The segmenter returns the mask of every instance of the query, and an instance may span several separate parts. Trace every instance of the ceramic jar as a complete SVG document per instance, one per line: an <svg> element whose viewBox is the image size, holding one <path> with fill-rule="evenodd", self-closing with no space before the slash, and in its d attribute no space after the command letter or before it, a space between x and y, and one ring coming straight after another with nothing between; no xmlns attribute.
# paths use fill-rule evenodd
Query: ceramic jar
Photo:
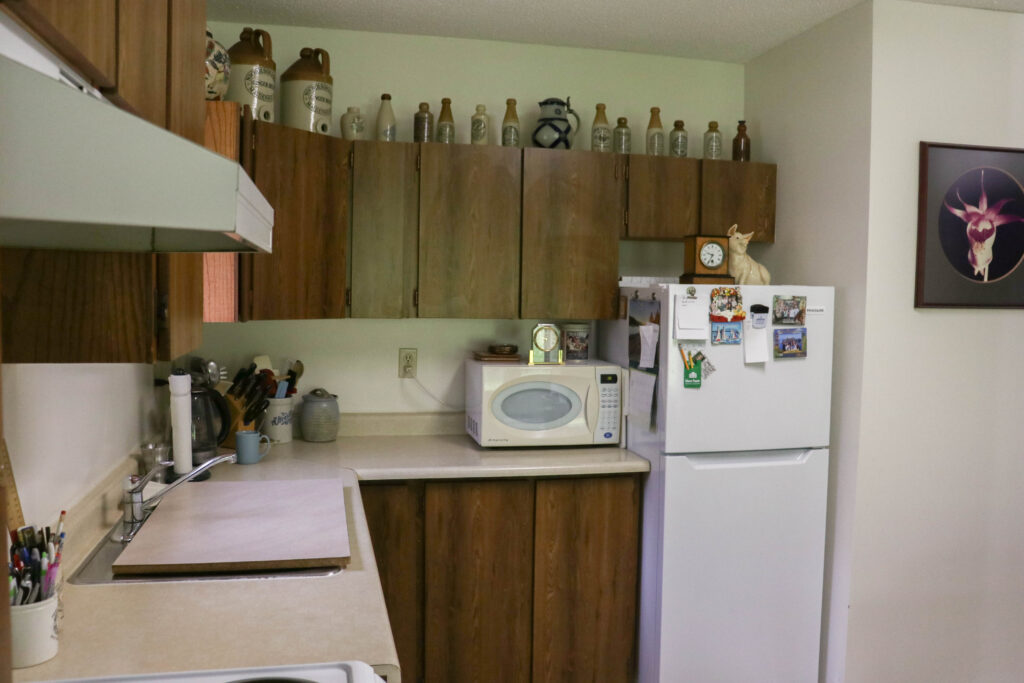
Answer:
<svg viewBox="0 0 1024 683"><path fill-rule="evenodd" d="M418 111L414 114L413 136L414 142L429 142L433 141L434 122L433 115L429 110L429 104L425 102L421 102L418 106Z"/></svg>
<svg viewBox="0 0 1024 683"><path fill-rule="evenodd" d="M276 64L272 58L272 42L269 34L262 30L245 27L240 34L240 40L228 50L233 68L230 70L226 99L250 106L255 119L266 122L273 122L275 118Z"/></svg>
<svg viewBox="0 0 1024 683"><path fill-rule="evenodd" d="M391 103L391 95L387 93L381 94L381 102L376 123L376 139L379 141L385 141L392 142L397 140L397 126Z"/></svg>
<svg viewBox="0 0 1024 683"><path fill-rule="evenodd" d="M488 144L489 132L489 116L487 115L485 105L480 104L476 106L476 112L471 118L471 144L480 145L484 145Z"/></svg>
<svg viewBox="0 0 1024 683"><path fill-rule="evenodd" d="M652 107L648 128L646 134L646 151L647 155L662 156L666 154L666 135L660 119L660 108L656 107Z"/></svg>
<svg viewBox="0 0 1024 683"><path fill-rule="evenodd" d="M517 100L513 98L509 98L506 102L506 112L502 123L501 138L501 145L508 147L520 147L520 124L516 109Z"/></svg>
<svg viewBox="0 0 1024 683"><path fill-rule="evenodd" d="M549 98L540 102L541 114L538 120L538 125L531 136L535 146L552 149L556 148L571 149L575 132L579 129L580 121L578 115L571 109L569 98L564 101L557 98ZM569 114L575 119L575 127L570 123L568 119Z"/></svg>
<svg viewBox="0 0 1024 683"><path fill-rule="evenodd" d="M455 142L455 127L454 120L451 108L451 99L446 97L442 99L442 107L437 122L437 143L451 144Z"/></svg>
<svg viewBox="0 0 1024 683"><path fill-rule="evenodd" d="M209 28L206 28L206 35L205 79L206 91L206 100L214 101L223 99L224 95L227 93L231 61L228 52L219 42L215 40Z"/></svg>
<svg viewBox="0 0 1024 683"><path fill-rule="evenodd" d="M680 120L675 120L673 129L669 134L669 155L673 157L682 158L687 157L688 151L688 134L684 126L684 121Z"/></svg>
<svg viewBox="0 0 1024 683"><path fill-rule="evenodd" d="M631 132L628 126L628 121L626 117L619 117L617 120L617 125L613 132L613 152L621 154L629 154L631 151Z"/></svg>
<svg viewBox="0 0 1024 683"><path fill-rule="evenodd" d="M591 150L598 152L612 152L612 129L606 117L606 105L599 102L596 106L596 114L592 125L591 140Z"/></svg>
<svg viewBox="0 0 1024 683"><path fill-rule="evenodd" d="M364 117L361 113L359 107L348 107L346 113L341 117L340 121L342 137L347 140L366 140L366 122Z"/></svg>
<svg viewBox="0 0 1024 683"><path fill-rule="evenodd" d="M304 396L301 413L301 432L303 440L311 442L325 442L334 441L337 437L339 421L339 408L336 395L331 394L322 388L318 388Z"/></svg>
<svg viewBox="0 0 1024 683"><path fill-rule="evenodd" d="M333 80L330 74L330 60L328 52L318 48L303 47L300 52L300 58L285 71L281 78L281 103L282 123L290 127L323 134L330 134L332 121L332 92Z"/></svg>

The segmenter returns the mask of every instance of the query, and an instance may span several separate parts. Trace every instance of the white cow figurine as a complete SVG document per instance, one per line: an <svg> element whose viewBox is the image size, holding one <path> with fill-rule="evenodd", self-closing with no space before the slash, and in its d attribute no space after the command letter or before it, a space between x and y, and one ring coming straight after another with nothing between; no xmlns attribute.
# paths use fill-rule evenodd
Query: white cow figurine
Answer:
<svg viewBox="0 0 1024 683"><path fill-rule="evenodd" d="M747 247L754 233L743 234L738 232L738 225L734 224L727 232L729 239L729 262L728 269L731 276L735 278L737 285L770 285L770 273L766 268L747 255Z"/></svg>

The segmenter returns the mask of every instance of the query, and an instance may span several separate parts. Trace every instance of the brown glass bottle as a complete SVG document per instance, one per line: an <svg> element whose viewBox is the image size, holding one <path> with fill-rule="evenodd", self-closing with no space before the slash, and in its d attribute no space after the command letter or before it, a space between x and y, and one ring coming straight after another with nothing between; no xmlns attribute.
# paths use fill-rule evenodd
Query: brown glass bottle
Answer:
<svg viewBox="0 0 1024 683"><path fill-rule="evenodd" d="M732 153L732 159L735 161L750 161L750 156L751 142L748 136L747 137L745 120L739 120L738 125L737 134L733 140Z"/></svg>
<svg viewBox="0 0 1024 683"><path fill-rule="evenodd" d="M451 108L451 98L442 98L442 107L437 122L437 142L449 144L454 143L455 139L455 127L454 120Z"/></svg>

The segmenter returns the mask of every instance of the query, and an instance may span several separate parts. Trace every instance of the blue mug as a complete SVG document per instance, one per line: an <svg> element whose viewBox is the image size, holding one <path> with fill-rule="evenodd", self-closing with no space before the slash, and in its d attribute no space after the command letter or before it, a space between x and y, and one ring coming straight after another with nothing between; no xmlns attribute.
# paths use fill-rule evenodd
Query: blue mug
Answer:
<svg viewBox="0 0 1024 683"><path fill-rule="evenodd" d="M252 430L242 430L235 433L237 461L240 464L254 464L259 462L270 450L270 437Z"/></svg>

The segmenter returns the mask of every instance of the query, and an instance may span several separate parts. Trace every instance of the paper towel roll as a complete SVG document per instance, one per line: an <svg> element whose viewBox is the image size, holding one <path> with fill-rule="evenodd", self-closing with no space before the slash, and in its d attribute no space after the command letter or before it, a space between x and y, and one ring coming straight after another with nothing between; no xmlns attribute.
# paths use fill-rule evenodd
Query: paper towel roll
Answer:
<svg viewBox="0 0 1024 683"><path fill-rule="evenodd" d="M191 407L191 378L189 374L173 374L169 376L170 396L170 406L174 471L177 475L186 474L192 470Z"/></svg>

